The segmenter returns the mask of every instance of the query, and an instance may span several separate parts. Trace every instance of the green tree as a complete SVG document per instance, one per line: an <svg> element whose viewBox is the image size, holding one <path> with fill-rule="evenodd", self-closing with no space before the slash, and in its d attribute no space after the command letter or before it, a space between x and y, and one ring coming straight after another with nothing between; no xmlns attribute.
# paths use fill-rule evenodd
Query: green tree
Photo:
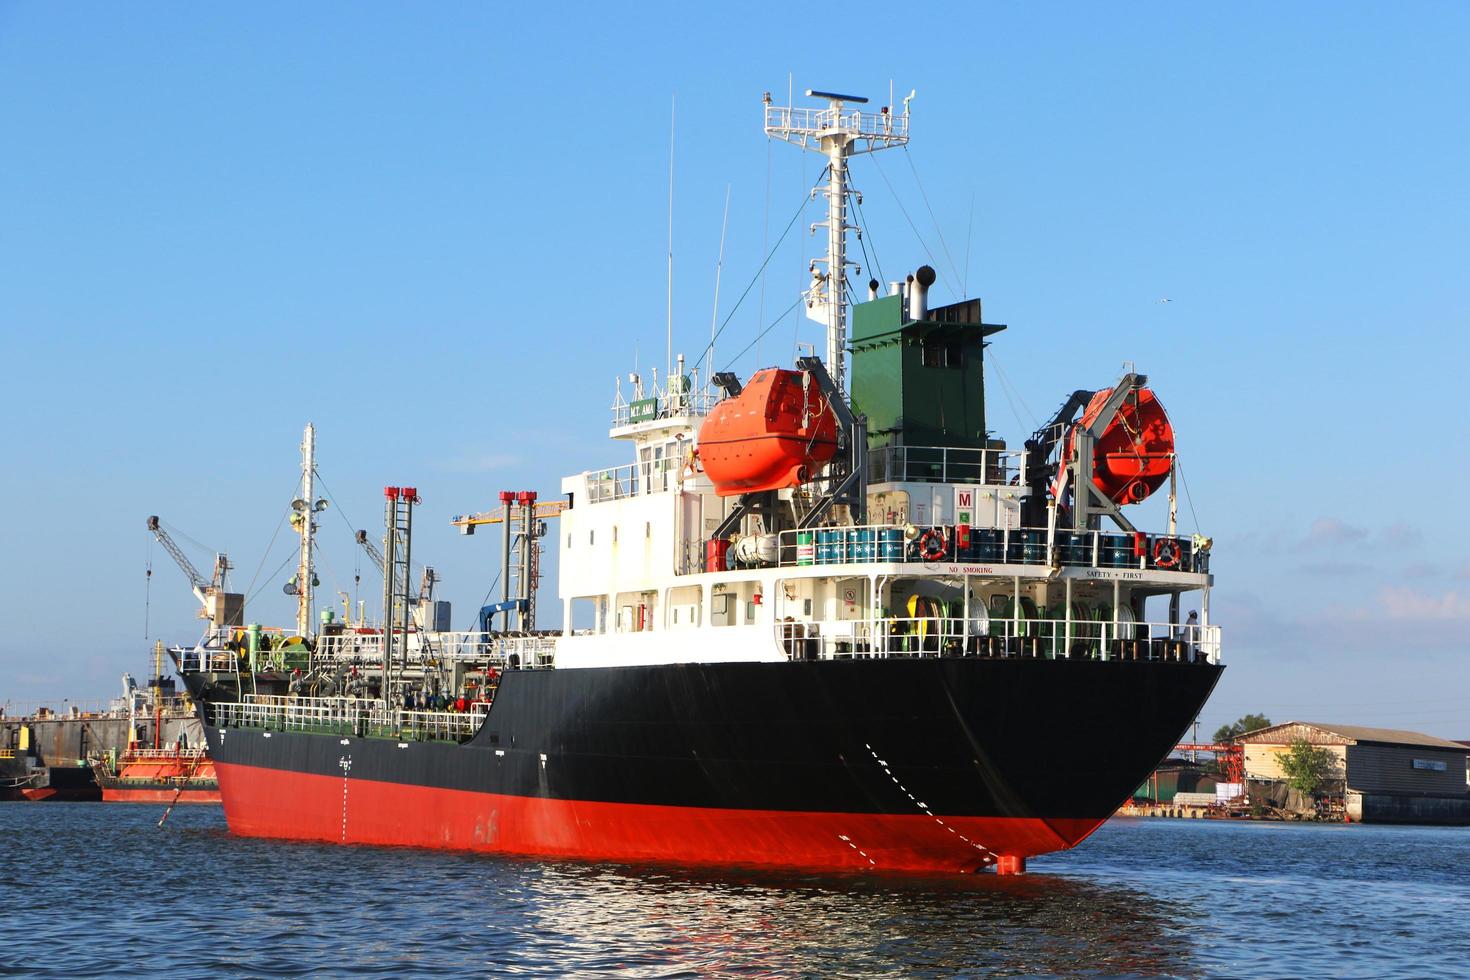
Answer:
<svg viewBox="0 0 1470 980"><path fill-rule="evenodd" d="M1298 739L1290 744L1288 751L1280 755L1280 765L1289 785L1305 795L1314 794L1324 781L1331 776L1336 766L1336 756L1329 750L1315 746L1303 739Z"/></svg>
<svg viewBox="0 0 1470 980"><path fill-rule="evenodd" d="M1263 728L1270 727L1271 721L1264 714L1246 714L1232 724L1222 726L1214 733L1214 742L1218 744L1228 743L1240 735Z"/></svg>

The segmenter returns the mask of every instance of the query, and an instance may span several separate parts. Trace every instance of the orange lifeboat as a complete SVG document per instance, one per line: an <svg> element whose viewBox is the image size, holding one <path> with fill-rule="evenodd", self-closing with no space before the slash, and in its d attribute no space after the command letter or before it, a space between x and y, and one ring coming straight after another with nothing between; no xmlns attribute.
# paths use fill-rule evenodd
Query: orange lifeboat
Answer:
<svg viewBox="0 0 1470 980"><path fill-rule="evenodd" d="M1138 504L1159 488L1168 477L1175 449L1174 434L1165 410L1151 389L1141 387L1127 398L1094 446L1093 481L1097 488L1117 504ZM1114 389L1105 389L1096 393L1089 402L1078 425L1089 426L1096 421ZM1069 460L1075 451L1075 426L1068 438L1067 455Z"/></svg>
<svg viewBox="0 0 1470 980"><path fill-rule="evenodd" d="M836 452L836 417L818 385L800 371L771 368L757 372L738 396L717 403L700 428L698 440L700 465L721 497L793 487L810 480Z"/></svg>

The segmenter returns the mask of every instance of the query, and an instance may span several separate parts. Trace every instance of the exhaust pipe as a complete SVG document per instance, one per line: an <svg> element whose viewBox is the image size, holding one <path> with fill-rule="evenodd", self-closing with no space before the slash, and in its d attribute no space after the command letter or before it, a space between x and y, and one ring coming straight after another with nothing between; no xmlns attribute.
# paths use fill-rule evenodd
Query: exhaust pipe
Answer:
<svg viewBox="0 0 1470 980"><path fill-rule="evenodd" d="M928 314L927 297L929 288L937 280L937 275L934 269L927 265L922 265L911 278L912 282L910 291L909 310L909 319L914 321L925 320Z"/></svg>

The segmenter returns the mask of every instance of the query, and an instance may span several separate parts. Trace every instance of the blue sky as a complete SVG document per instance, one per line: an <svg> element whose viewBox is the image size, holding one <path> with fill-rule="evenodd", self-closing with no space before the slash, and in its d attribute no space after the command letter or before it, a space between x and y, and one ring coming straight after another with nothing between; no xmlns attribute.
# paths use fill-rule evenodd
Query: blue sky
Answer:
<svg viewBox="0 0 1470 980"><path fill-rule="evenodd" d="M495 536L458 537L449 516L491 506L503 486L556 493L563 473L625 461L604 434L615 375L663 361L670 99L676 100L675 345L696 356L708 341L724 193L732 194L720 314L726 315L817 174L817 161L760 135L760 93L818 86L873 96L915 89L912 147L854 164L872 247L887 279L929 260L941 271L936 300L981 295L989 321L1010 324L991 349L991 427L1015 442L1074 388L1106 385L1129 359L1150 375L1177 428L1193 512L1216 543L1215 617L1225 627L1230 670L1203 718L1207 730L1242 713L1404 727L1469 739L1470 539L1459 513L1469 475L1461 394L1470 318L1470 124L1469 10L1460 4L976 5L907 10L849 3L833 46L823 45L831 9L367 4L0 4L0 326L6 459L0 701L108 695L121 671L145 672L149 638L191 639L197 626L184 580L143 528L150 513L236 559L236 585L255 584L251 618L285 621L291 614L266 548L294 485L300 426L317 423L322 474L339 505L324 523L325 590L379 589L353 549L350 530L380 527L383 484L417 484L424 496L414 550L440 569L461 626L491 587ZM715 359L744 373L821 339L818 326L786 320L738 363L725 361L761 331L759 285L731 319ZM765 322L792 302L818 244L794 232L776 253L764 284Z"/></svg>

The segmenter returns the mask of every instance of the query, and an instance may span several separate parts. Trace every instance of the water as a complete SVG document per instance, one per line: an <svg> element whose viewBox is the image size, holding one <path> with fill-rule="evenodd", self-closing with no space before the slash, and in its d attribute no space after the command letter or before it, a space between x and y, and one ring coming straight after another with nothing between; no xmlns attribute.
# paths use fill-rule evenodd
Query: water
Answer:
<svg viewBox="0 0 1470 980"><path fill-rule="evenodd" d="M1025 878L930 879L791 875L549 863L437 852L307 845L231 838L217 807L178 808L160 832L157 806L0 803L0 973L23 976L164 975L171 977L469 975L696 977L1080 976L1470 976L1470 830L1115 820L1076 851L1033 860Z"/></svg>

